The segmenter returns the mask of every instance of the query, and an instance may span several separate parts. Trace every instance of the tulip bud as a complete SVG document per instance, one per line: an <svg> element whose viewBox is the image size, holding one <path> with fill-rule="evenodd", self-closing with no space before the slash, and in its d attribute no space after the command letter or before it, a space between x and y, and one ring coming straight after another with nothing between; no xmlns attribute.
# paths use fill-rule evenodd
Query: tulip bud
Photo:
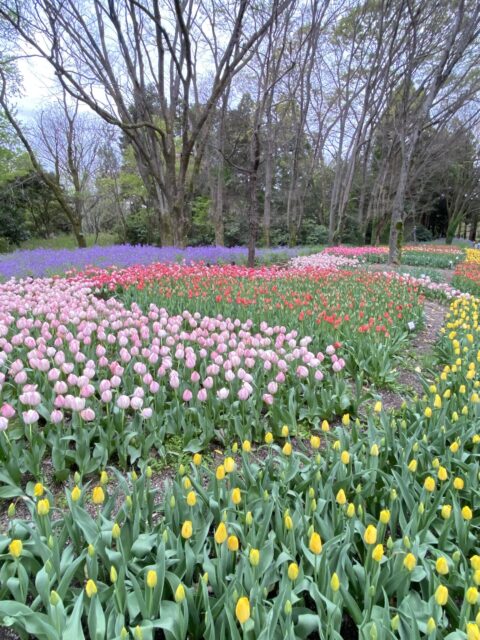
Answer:
<svg viewBox="0 0 480 640"><path fill-rule="evenodd" d="M393 548L394 544L393 540L391 536L389 536L386 543L387 549L391 550Z"/></svg>
<svg viewBox="0 0 480 640"><path fill-rule="evenodd" d="M88 554L91 558L92 557L95 555L95 549L93 545L91 544L89 544L88 547Z"/></svg>
<svg viewBox="0 0 480 640"><path fill-rule="evenodd" d="M399 615L398 614L394 616L391 621L391 627L392 631L397 631L399 627L400 621Z"/></svg>
<svg viewBox="0 0 480 640"><path fill-rule="evenodd" d="M133 469L131 472L131 478L132 482L135 482L138 478L138 476L135 470Z"/></svg>
<svg viewBox="0 0 480 640"><path fill-rule="evenodd" d="M147 465L145 474L147 478L147 479L151 479L153 472L151 467Z"/></svg>
<svg viewBox="0 0 480 640"><path fill-rule="evenodd" d="M436 623L433 617L430 617L427 623L427 634L430 634L434 632L436 628Z"/></svg>
<svg viewBox="0 0 480 640"><path fill-rule="evenodd" d="M112 584L115 584L117 580L118 575L116 570L115 566L112 565L110 571L110 580Z"/></svg>
<svg viewBox="0 0 480 640"><path fill-rule="evenodd" d="M393 487L390 492L390 497L391 501L395 501L396 500L398 496L397 492Z"/></svg>
<svg viewBox="0 0 480 640"><path fill-rule="evenodd" d="M121 640L125 640L128 639L129 635L129 634L128 630L124 627L123 626L120 632L120 636Z"/></svg>
<svg viewBox="0 0 480 640"><path fill-rule="evenodd" d="M290 615L292 612L292 604L290 600L285 601L284 610L285 615Z"/></svg>
<svg viewBox="0 0 480 640"><path fill-rule="evenodd" d="M403 541L403 543L406 549L410 549L411 545L410 540L408 536L404 536Z"/></svg>
<svg viewBox="0 0 480 640"><path fill-rule="evenodd" d="M59 594L54 590L52 590L50 594L50 603L52 606L56 606L60 601L61 600Z"/></svg>
<svg viewBox="0 0 480 640"><path fill-rule="evenodd" d="M48 574L51 574L53 570L53 566L50 560L51 559L48 559L45 564L45 569Z"/></svg>
<svg viewBox="0 0 480 640"><path fill-rule="evenodd" d="M138 624L135 628L134 632L134 636L135 640L143 640L143 632L140 626Z"/></svg>
<svg viewBox="0 0 480 640"><path fill-rule="evenodd" d="M74 482L76 485L80 484L81 480L81 476L77 470L74 474Z"/></svg>
<svg viewBox="0 0 480 640"><path fill-rule="evenodd" d="M10 503L9 507L8 508L7 514L10 519L13 519L15 516L16 512L16 508L14 503Z"/></svg>
<svg viewBox="0 0 480 640"><path fill-rule="evenodd" d="M376 588L375 585L371 585L368 590L368 593L369 597L374 597L376 592Z"/></svg>
<svg viewBox="0 0 480 640"><path fill-rule="evenodd" d="M126 498L126 505L129 510L131 510L133 503L132 499L130 495L127 495Z"/></svg>
<svg viewBox="0 0 480 640"><path fill-rule="evenodd" d="M174 496L172 495L170 498L170 505L171 509L174 509L175 507L176 501Z"/></svg>
<svg viewBox="0 0 480 640"><path fill-rule="evenodd" d="M421 516L423 514L425 510L425 506L423 502L420 502L418 506L418 512Z"/></svg>
<svg viewBox="0 0 480 640"><path fill-rule="evenodd" d="M202 577L202 580L205 585L209 584L208 583L208 580L209 576L208 572L205 572Z"/></svg>
<svg viewBox="0 0 480 640"><path fill-rule="evenodd" d="M182 464L180 464L179 469L179 475L182 476L184 475L186 470L184 465Z"/></svg>
<svg viewBox="0 0 480 640"><path fill-rule="evenodd" d="M269 494L267 490L264 490L263 496L263 500L266 502L268 502L269 498Z"/></svg>
<svg viewBox="0 0 480 640"><path fill-rule="evenodd" d="M251 526L253 522L253 517L251 511L248 511L245 518L246 524L247 526Z"/></svg>
<svg viewBox="0 0 480 640"><path fill-rule="evenodd" d="M53 549L54 547L54 539L52 535L50 535L47 542L49 549Z"/></svg>
<svg viewBox="0 0 480 640"><path fill-rule="evenodd" d="M169 535L168 536L168 531L169 530L165 529L164 530L162 533L162 538L164 543L167 543Z"/></svg>
<svg viewBox="0 0 480 640"><path fill-rule="evenodd" d="M453 552L452 557L453 560L456 565L460 560L461 558L461 554L459 550L457 550Z"/></svg>
<svg viewBox="0 0 480 640"><path fill-rule="evenodd" d="M371 640L377 640L378 637L378 633L377 629L376 624L374 621L371 626L369 635Z"/></svg>

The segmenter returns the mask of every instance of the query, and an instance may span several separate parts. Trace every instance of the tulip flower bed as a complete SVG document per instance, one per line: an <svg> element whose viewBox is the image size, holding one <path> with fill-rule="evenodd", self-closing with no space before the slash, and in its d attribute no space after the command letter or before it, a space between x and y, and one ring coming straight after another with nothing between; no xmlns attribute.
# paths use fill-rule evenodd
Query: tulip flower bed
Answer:
<svg viewBox="0 0 480 640"><path fill-rule="evenodd" d="M73 474L62 505L49 488L31 481L23 498L31 516L18 518L14 504L10 505L8 530L0 538L0 621L22 635L44 639L121 638L214 639L353 638L478 638L480 633L479 597L480 571L480 498L478 490L480 427L478 364L480 348L478 317L480 300L461 296L453 301L435 353L437 379L425 382L425 395L408 403L396 414L388 413L378 401L362 425L345 413L338 427L323 421L305 441L292 437L288 423L264 434L264 444L254 449L249 439L232 438L212 466L197 453L188 465L181 465L162 499L152 485L152 468L138 459L127 478L112 467L90 480L82 473ZM94 313L77 311L79 331L85 333ZM112 302L107 322L116 322L117 302ZM65 286L72 302L85 296ZM132 308L124 317L133 320L136 307ZM107 303L95 302L97 314Z"/></svg>
<svg viewBox="0 0 480 640"><path fill-rule="evenodd" d="M114 292L128 307L133 304L146 308L152 301L167 308L173 313L182 313L183 308L191 306L203 315L221 314L225 317L235 317L243 321L251 319L258 327L263 320L287 327L298 327L300 335L311 336L313 350L323 350L326 345L340 342L343 346L342 355L346 363L346 372L355 377L363 376L369 381L381 385L393 382L395 357L406 348L410 331L420 326L422 319L420 287L392 274L377 274L359 270L354 272L336 269L298 268L283 269L273 268L252 270L235 266L219 267L192 266L188 267L155 264L146 268L138 267L114 273L103 272L91 275L93 283L108 295Z"/></svg>
<svg viewBox="0 0 480 640"><path fill-rule="evenodd" d="M452 283L452 284L463 291L479 296L480 294L480 264L473 261L467 261L456 266Z"/></svg>
<svg viewBox="0 0 480 640"><path fill-rule="evenodd" d="M463 260L465 255L462 249L448 245L406 245L402 251L402 264L412 266L424 266L432 268L445 268L450 269ZM369 263L388 263L388 247L374 247L370 246L360 247L340 247L331 247L324 249L323 253L351 259L356 258Z"/></svg>

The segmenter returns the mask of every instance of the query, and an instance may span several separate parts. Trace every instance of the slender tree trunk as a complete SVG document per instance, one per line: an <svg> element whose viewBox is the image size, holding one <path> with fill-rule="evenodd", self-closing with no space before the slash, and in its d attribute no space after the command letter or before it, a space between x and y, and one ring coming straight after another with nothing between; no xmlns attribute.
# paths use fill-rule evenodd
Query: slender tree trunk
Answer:
<svg viewBox="0 0 480 640"><path fill-rule="evenodd" d="M470 225L469 236L469 240L473 242L477 241L476 240L477 229L478 221L478 213L475 213L473 217Z"/></svg>
<svg viewBox="0 0 480 640"><path fill-rule="evenodd" d="M274 161L273 154L273 139L271 111L271 105L270 103L267 113L266 138L265 163L265 185L264 202L263 223L264 241L266 246L270 248L271 205L272 203L273 181L273 165Z"/></svg>

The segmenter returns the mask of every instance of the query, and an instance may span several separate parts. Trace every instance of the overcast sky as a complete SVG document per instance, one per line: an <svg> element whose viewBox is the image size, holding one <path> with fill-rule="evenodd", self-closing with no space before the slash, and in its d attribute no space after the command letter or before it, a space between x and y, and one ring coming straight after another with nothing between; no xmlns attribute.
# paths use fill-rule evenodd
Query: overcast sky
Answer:
<svg viewBox="0 0 480 640"><path fill-rule="evenodd" d="M58 93L58 86L55 82L51 67L48 62L41 58L36 57L34 58L23 58L18 61L18 67L23 79L22 84L23 86L22 97L18 98L17 105L18 112L22 119L31 119L35 111L46 105L46 103L51 102L55 93Z"/></svg>

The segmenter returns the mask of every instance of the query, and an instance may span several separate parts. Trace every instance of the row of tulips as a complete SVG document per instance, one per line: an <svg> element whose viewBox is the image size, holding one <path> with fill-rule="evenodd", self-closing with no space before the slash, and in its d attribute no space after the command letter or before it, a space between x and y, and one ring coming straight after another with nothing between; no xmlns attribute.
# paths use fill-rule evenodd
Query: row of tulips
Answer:
<svg viewBox="0 0 480 640"><path fill-rule="evenodd" d="M153 448L160 452L167 435L180 435L189 451L195 452L214 439L225 442L235 438L262 439L266 425L275 430L286 421L295 429L298 420L318 425L320 419L355 410L364 393L359 382L356 389L345 380L343 350L341 343L327 344L325 350L312 350L312 339L283 326L219 316L203 316L198 312L173 314L152 303L144 305L144 313L136 303L127 308L112 296L105 300L94 295L84 281L56 279L7 284L0 287L0 382L2 402L0 409L0 461L3 466L2 479L16 486L27 471L39 479L44 459L50 457L58 480L67 478L72 467L87 475L105 467L113 458L122 468L148 456Z"/></svg>
<svg viewBox="0 0 480 640"><path fill-rule="evenodd" d="M153 638L160 632L169 640L191 638L225 639L374 638L478 639L480 635L480 499L478 491L480 439L480 381L477 373L480 360L479 299L464 297L453 300L436 353L437 378L425 383L425 394L393 414L385 411L378 399L364 425L344 414L340 426L334 427L325 419L306 441L293 437L287 424L265 434L264 443L256 449L249 440L231 442L210 465L196 452L188 465L181 465L165 493L155 490L148 459L125 476L110 468L90 483L79 473L75 474L62 502L40 483L31 483L21 501L30 509L30 518L17 518L18 501L10 505L8 530L0 539L0 621L24 637L76 639Z"/></svg>
<svg viewBox="0 0 480 640"><path fill-rule="evenodd" d="M456 267L452 281L452 284L462 290L462 291L470 293L476 296L480 296L480 263L473 261L467 262L467 261L460 264Z"/></svg>
<svg viewBox="0 0 480 640"><path fill-rule="evenodd" d="M133 304L145 308L153 301L168 308L171 313L181 313L186 306L194 305L196 310L205 315L220 313L224 316L251 320L258 326L264 320L298 328L301 335L313 336L312 347L316 350L324 349L326 345L339 341L345 345L346 371L353 377L364 376L369 382L380 385L388 383L395 367L395 358L404 351L412 328L418 328L422 320L422 297L419 284L404 279L400 280L395 275L320 269L316 268L264 269L253 270L234 266L224 267L208 267L201 265L187 267L157 264L110 273L104 271L89 275L105 296L115 292L128 308Z"/></svg>

